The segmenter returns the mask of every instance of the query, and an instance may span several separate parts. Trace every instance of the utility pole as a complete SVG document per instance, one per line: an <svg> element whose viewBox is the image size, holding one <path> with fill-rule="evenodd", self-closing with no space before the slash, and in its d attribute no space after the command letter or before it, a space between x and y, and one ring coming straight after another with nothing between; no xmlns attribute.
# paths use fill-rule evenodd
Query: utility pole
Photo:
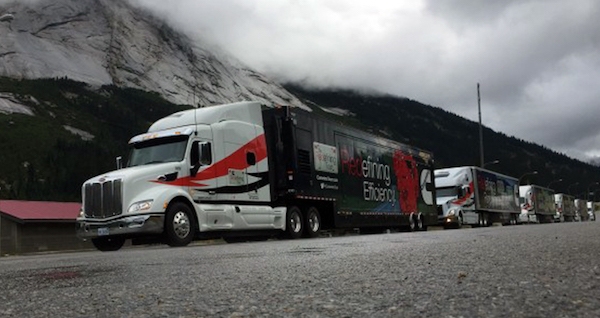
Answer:
<svg viewBox="0 0 600 318"><path fill-rule="evenodd" d="M480 93L480 85L481 84L477 83L477 94L478 104L479 124L479 131L480 151L480 164L483 169L484 166L484 150L483 141L482 120L481 112Z"/></svg>

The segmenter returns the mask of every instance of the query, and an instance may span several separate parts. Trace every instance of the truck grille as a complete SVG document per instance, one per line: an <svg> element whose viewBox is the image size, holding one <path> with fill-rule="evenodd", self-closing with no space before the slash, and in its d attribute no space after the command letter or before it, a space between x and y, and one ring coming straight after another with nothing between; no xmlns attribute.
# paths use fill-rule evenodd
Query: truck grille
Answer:
<svg viewBox="0 0 600 318"><path fill-rule="evenodd" d="M101 183L87 183L84 187L84 209L86 217L93 218L97 218L101 219L121 214L122 210L122 183L120 179L108 181Z"/></svg>

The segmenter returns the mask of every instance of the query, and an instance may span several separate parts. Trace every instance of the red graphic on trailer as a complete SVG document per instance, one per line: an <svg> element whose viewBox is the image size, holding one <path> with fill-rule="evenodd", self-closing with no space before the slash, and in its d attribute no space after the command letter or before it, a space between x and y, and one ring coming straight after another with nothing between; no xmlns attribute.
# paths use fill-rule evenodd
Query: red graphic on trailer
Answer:
<svg viewBox="0 0 600 318"><path fill-rule="evenodd" d="M469 207L473 205L474 203L474 183L472 180L469 184L469 191L462 197L456 199L451 202L452 203L458 205L464 206L465 207ZM483 183L483 187L485 187L485 183ZM480 183L480 187L482 186Z"/></svg>
<svg viewBox="0 0 600 318"><path fill-rule="evenodd" d="M395 150L393 158L393 166L397 181L397 187L399 194L399 199L402 213L417 212L417 201L420 190L419 181L419 176L416 162L413 156L398 150Z"/></svg>

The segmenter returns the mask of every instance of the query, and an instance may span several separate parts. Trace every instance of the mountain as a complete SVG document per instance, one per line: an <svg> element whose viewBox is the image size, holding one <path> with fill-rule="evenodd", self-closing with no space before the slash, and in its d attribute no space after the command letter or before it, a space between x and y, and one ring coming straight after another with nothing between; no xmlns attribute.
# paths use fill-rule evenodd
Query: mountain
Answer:
<svg viewBox="0 0 600 318"><path fill-rule="evenodd" d="M199 43L169 26L163 21L139 8L130 6L128 1L114 0L54 0L14 1L0 4L0 16L4 17L0 22L0 76L23 79L50 78L67 78L98 86L105 85L135 88L156 92L174 104L207 105L244 100L258 100L270 103L285 104L303 107L302 103L294 96L265 76L252 70L208 43Z"/></svg>

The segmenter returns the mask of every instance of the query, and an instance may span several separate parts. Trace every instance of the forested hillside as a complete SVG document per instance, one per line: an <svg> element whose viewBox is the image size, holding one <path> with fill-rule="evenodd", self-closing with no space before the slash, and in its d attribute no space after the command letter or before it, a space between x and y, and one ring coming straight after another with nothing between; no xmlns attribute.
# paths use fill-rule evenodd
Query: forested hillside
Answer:
<svg viewBox="0 0 600 318"><path fill-rule="evenodd" d="M114 169L116 156L125 155L129 138L146 130L155 119L185 108L166 102L156 94L133 89L123 89L112 86L106 86L94 88L86 84L64 79L30 80L19 80L0 78L0 92L4 99L27 106L33 115L15 112L0 111L0 198L8 199L79 201L82 182L90 177Z"/></svg>
<svg viewBox="0 0 600 318"><path fill-rule="evenodd" d="M300 98L322 107L347 109L353 114L351 122L359 122L365 127L373 127L372 132L433 152L438 168L467 165L480 165L479 144L479 127L477 122L470 121L437 107L428 106L412 100L383 94L365 94L354 91L332 89L324 90L306 89L297 85L289 84L284 87ZM498 164L487 165L485 167L517 178L528 172L538 171L538 175L527 175L523 177L523 183L529 182L545 186L552 182L551 187L560 192L583 196L589 187L591 192L594 187L593 183L600 180L600 168L568 157L536 144L505 135L485 127L483 132L485 163L499 160ZM600 199L600 191L596 199Z"/></svg>
<svg viewBox="0 0 600 318"><path fill-rule="evenodd" d="M192 106L171 104L154 93L108 86L96 87L65 79L19 80L0 78L0 96L2 100L26 106L25 111L0 109L0 199L79 201L81 184L90 177L114 169L116 156L127 156L127 141L134 135L144 132L155 119ZM437 167L479 164L478 124L435 107L428 106L409 99L385 95L363 94L347 90L308 90L296 85L286 85L287 89L324 116L433 152ZM500 163L486 167L516 177L537 169L539 175L527 175L523 180L545 186L558 179L564 179L551 185L559 191L584 196L590 184L600 179L600 168L567 157L540 146L495 132L486 128L484 132L485 154L486 161L500 160ZM354 115L342 116L323 111L321 107L346 109Z"/></svg>

